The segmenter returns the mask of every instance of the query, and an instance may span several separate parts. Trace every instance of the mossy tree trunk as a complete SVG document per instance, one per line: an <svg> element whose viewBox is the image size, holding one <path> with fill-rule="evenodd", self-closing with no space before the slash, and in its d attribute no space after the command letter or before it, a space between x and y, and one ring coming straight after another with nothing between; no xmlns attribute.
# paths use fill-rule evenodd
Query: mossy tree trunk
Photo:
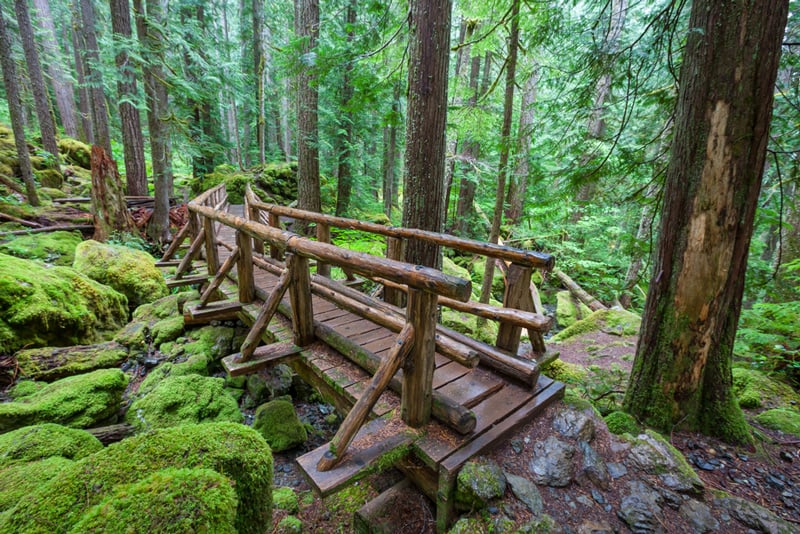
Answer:
<svg viewBox="0 0 800 534"><path fill-rule="evenodd" d="M344 68L340 101L341 111L340 134L337 135L340 145L338 154L337 191L337 197L335 211L336 216L345 216L349 210L353 181L351 160L354 156L354 123L356 118L352 108L353 104L354 89L352 79L353 62L349 59ZM355 36L356 12L356 0L350 0L347 7L345 26L347 30L347 38L348 48L352 46Z"/></svg>
<svg viewBox="0 0 800 534"><path fill-rule="evenodd" d="M99 144L111 157L111 138L107 106L104 91L104 86L96 27L96 19L93 0L79 0L82 24L80 30L83 46L84 64L86 68L86 75L90 93L92 125L94 138L94 143Z"/></svg>
<svg viewBox="0 0 800 534"><path fill-rule="evenodd" d="M24 113L21 100L15 63L12 54L11 41L0 4L0 64L2 70L7 102L15 140L15 145L21 174L26 187L26 193L30 204L35 207L40 204L34 181L28 150L25 138L24 123Z"/></svg>
<svg viewBox="0 0 800 534"><path fill-rule="evenodd" d="M732 394L732 346L740 313L748 251L763 171L771 117L774 86L789 0L739 0L724 3L711 0L698 0L693 3L681 77L672 154L667 172L659 241L632 375L624 403L627 410L643 422L668 431L677 426L698 430L734 443L751 441L745 420Z"/></svg>
<svg viewBox="0 0 800 534"><path fill-rule="evenodd" d="M132 219L127 209L124 190L116 164L100 145L93 145L91 155L91 174L92 178L91 203L95 229L93 239L104 242L113 232L130 232L134 227Z"/></svg>

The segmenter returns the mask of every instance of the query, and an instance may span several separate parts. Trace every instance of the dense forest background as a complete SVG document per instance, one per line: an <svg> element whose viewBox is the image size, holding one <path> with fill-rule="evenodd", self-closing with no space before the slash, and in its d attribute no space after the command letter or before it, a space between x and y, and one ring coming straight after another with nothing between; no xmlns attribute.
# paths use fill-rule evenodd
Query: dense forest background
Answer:
<svg viewBox="0 0 800 534"><path fill-rule="evenodd" d="M1 53L15 68L26 137L44 147L43 158L58 157L48 145L48 129L57 128L56 136L105 146L118 163L130 194L190 195L224 179L234 192L278 164L295 163L301 144L318 150L319 184L317 191L323 212L363 219L401 223L409 34L407 2L316 0L232 2L134 0L132 7L126 1L0 0L8 46ZM684 46L688 33L689 2L618 0L524 2L504 0L455 4L452 19L446 145L444 230L457 235L545 251L556 256L560 268L602 302L641 311L651 274L650 256L656 240ZM800 344L794 332L800 322L800 220L797 125L800 114L800 31L793 16L798 2L791 1L776 89L767 160L750 251L742 317L735 351L738 356L800 382ZM157 204L149 235L156 240L167 240L165 206ZM6 83L0 94L0 123L11 124ZM12 193L1 201L19 202Z"/></svg>

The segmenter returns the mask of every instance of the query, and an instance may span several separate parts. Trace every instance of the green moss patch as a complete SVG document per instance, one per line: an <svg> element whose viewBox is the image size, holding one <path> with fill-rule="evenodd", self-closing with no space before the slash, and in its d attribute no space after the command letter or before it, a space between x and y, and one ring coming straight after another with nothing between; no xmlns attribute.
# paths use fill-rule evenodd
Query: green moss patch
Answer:
<svg viewBox="0 0 800 534"><path fill-rule="evenodd" d="M622 411L614 411L605 416L604 419L610 432L617 435L627 434L636 435L642 430L640 426L632 415Z"/></svg>
<svg viewBox="0 0 800 534"><path fill-rule="evenodd" d="M551 338L551 342L560 342L590 332L601 331L608 334L624 336L636 335L639 331L641 323L641 317L636 314L623 310L612 309L608 310L601 310L593 312L586 318L576 322Z"/></svg>
<svg viewBox="0 0 800 534"><path fill-rule="evenodd" d="M81 242L76 248L73 267L94 280L112 287L126 296L131 307L154 301L168 294L164 277L154 264L154 258L143 251L122 246L105 244L92 240Z"/></svg>
<svg viewBox="0 0 800 534"><path fill-rule="evenodd" d="M0 433L34 424L45 423L55 423L76 428L89 428L107 420L118 413L122 395L127 385L127 376L118 369L107 369L62 379L51 384L34 394L24 397L17 401L0 404Z"/></svg>
<svg viewBox="0 0 800 534"><path fill-rule="evenodd" d="M66 467L72 465L74 461L58 456L27 463L13 464L0 468L0 512L10 510L25 496L34 491L59 474ZM0 519L0 525L2 525L2 519Z"/></svg>
<svg viewBox="0 0 800 534"><path fill-rule="evenodd" d="M78 232L57 231L52 233L20 235L0 244L0 253L6 254L20 258L40 260L47 263L64 266L71 266L73 262L75 249L82 240L82 235Z"/></svg>
<svg viewBox="0 0 800 534"><path fill-rule="evenodd" d="M787 407L793 404L800 404L800 395L790 385L775 379L770 378L767 374L753 369L735 368L732 370L733 376L733 392L742 408L751 409L765 407Z"/></svg>
<svg viewBox="0 0 800 534"><path fill-rule="evenodd" d="M182 469L168 468L154 473L138 482L117 486L110 495L88 510L69 532L77 534L103 534L111 532L164 532L192 534L198 532L222 534L236 534L235 523L237 500L229 479L213 470L205 469Z"/></svg>
<svg viewBox="0 0 800 534"><path fill-rule="evenodd" d="M103 446L99 440L86 431L56 424L46 423L44 424L25 427L0 435L0 467L4 467L10 464L30 462L56 456L75 460L80 459L101 450Z"/></svg>
<svg viewBox="0 0 800 534"><path fill-rule="evenodd" d="M128 358L128 351L121 345L115 342L108 342L97 345L65 347L65 348L48 347L24 350L16 353L21 376L35 380L44 381L51 381L99 369L118 367Z"/></svg>
<svg viewBox="0 0 800 534"><path fill-rule="evenodd" d="M67 137L61 137L58 142L58 148L59 152L67 163L78 166L84 169L91 170L91 148L90 146L75 139Z"/></svg>
<svg viewBox="0 0 800 534"><path fill-rule="evenodd" d="M588 371L583 367L556 359L552 361L542 368L542 372L549 377L555 380L570 384L576 385L583 384L588 379Z"/></svg>
<svg viewBox="0 0 800 534"><path fill-rule="evenodd" d="M126 439L63 469L57 477L30 494L0 520L0 532L52 533L57 532L69 532L91 508L113 494L118 486L137 482L160 470L171 467L212 469L233 481L238 502L234 527L241 534L260 534L272 524L272 458L270 449L258 433L243 425L230 423L200 424L159 430ZM148 515L144 509L139 512Z"/></svg>
<svg viewBox="0 0 800 534"><path fill-rule="evenodd" d="M279 452L301 445L307 440L307 432L305 427L299 419L291 402L287 400L277 399L259 406L255 413L253 428L259 431L273 450Z"/></svg>
<svg viewBox="0 0 800 534"><path fill-rule="evenodd" d="M792 410L781 408L777 408L762 412L755 417L756 421L760 424L768 428L796 436L800 437L800 413Z"/></svg>
<svg viewBox="0 0 800 534"><path fill-rule="evenodd" d="M125 419L139 431L175 426L190 423L213 422L243 422L243 417L235 400L225 391L223 379L206 377L193 374L181 376L170 376L161 381L145 396L133 402Z"/></svg>
<svg viewBox="0 0 800 534"><path fill-rule="evenodd" d="M291 487L279 487L274 490L273 495L274 508L287 511L291 514L296 514L299 510L299 500L296 492Z"/></svg>
<svg viewBox="0 0 800 534"><path fill-rule="evenodd" d="M72 269L65 267L47 267L38 262L18 258L0 253L0 346L11 353L23 347L81 345L101 341L110 331L115 331L126 323L128 314L126 297L107 286L101 284Z"/></svg>
<svg viewBox="0 0 800 534"><path fill-rule="evenodd" d="M593 312L586 305L581 302L576 303L573 299L570 291L561 291L556 294L557 305L556 308L556 314L558 325L562 328L566 328L576 323L576 322L589 316Z"/></svg>

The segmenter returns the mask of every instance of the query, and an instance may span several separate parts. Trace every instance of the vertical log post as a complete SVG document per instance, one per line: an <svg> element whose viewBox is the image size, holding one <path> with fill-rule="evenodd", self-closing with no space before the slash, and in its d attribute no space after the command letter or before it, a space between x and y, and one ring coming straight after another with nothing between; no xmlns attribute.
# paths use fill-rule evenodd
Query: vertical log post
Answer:
<svg viewBox="0 0 800 534"><path fill-rule="evenodd" d="M502 307L534 312L534 304L530 289L530 282L533 268L513 263L508 267L506 288ZM496 343L497 347L516 355L519 348L522 327L500 322ZM531 341L536 349L537 344L533 334L541 338L541 333L528 331L531 336Z"/></svg>
<svg viewBox="0 0 800 534"><path fill-rule="evenodd" d="M281 229L279 215L275 214L271 210L268 214L269 225L274 228ZM277 246L270 245L270 256L272 259L281 260L281 253Z"/></svg>
<svg viewBox="0 0 800 534"><path fill-rule="evenodd" d="M411 352L404 365L402 393L401 400L401 413L403 421L410 426L419 427L427 423L430 418L432 399L432 382L435 365L435 340L438 309L437 303L438 295L409 287L407 316L414 329L414 340Z"/></svg>
<svg viewBox="0 0 800 534"><path fill-rule="evenodd" d="M313 309L311 297L309 264L308 259L296 254L286 253L286 265L290 274L291 284L289 288L291 303L294 334L293 344L302 347L306 346L314 341Z"/></svg>
<svg viewBox="0 0 800 534"><path fill-rule="evenodd" d="M331 240L330 228L329 225L322 223L317 223L316 228L316 237L319 242L330 244ZM317 274L326 277L330 278L331 267L328 263L317 262Z"/></svg>
<svg viewBox="0 0 800 534"><path fill-rule="evenodd" d="M246 206L246 207L249 220L260 223L260 211L258 207L250 205ZM263 241L259 239L253 238L253 250L258 254L264 254L264 246Z"/></svg>
<svg viewBox="0 0 800 534"><path fill-rule="evenodd" d="M203 218L203 230L205 234L205 252L208 272L210 276L214 276L219 268L219 260L216 239L215 221L209 218Z"/></svg>
<svg viewBox="0 0 800 534"><path fill-rule="evenodd" d="M236 235L237 246L239 253L239 260L237 264L238 286L238 295L239 301L243 304L252 302L255 298L255 291L254 272L252 252L252 241L249 235L237 230Z"/></svg>
<svg viewBox="0 0 800 534"><path fill-rule="evenodd" d="M386 255L388 259L403 261L404 253L404 248L405 241L401 238L387 237L386 242L387 250ZM395 306L403 306L405 297L405 293L395 288L384 286L384 301Z"/></svg>

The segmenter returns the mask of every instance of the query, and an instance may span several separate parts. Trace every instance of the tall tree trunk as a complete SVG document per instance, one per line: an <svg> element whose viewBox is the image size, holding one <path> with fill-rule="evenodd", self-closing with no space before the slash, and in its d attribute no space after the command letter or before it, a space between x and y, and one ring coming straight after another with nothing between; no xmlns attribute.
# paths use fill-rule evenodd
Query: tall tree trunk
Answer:
<svg viewBox="0 0 800 534"><path fill-rule="evenodd" d="M45 51L46 60L45 61L47 70L50 77L61 122L67 136L78 139L78 130L76 118L76 108L72 83L67 77L62 67L63 61L63 55L57 43L53 19L48 0L33 0L37 13L37 19L42 29L42 45Z"/></svg>
<svg viewBox="0 0 800 534"><path fill-rule="evenodd" d="M120 117L126 177L127 194L133 196L144 196L148 195L147 178L144 153L144 144L139 111L132 101L136 99L138 94L135 69L135 65L128 55L126 42L132 38L132 25L130 15L130 6L127 0L110 0L112 27L117 43L117 52L115 58L118 74L117 88L119 101L118 108Z"/></svg>
<svg viewBox="0 0 800 534"><path fill-rule="evenodd" d="M471 136L464 141L461 159L466 165L460 182L456 210L454 217L452 230L455 235L467 238L468 230L468 223L472 216L478 176L476 170L476 166L480 153L480 142L475 138ZM479 56L474 56L471 62L469 85L470 89L469 106L474 109L477 105L481 59ZM491 73L487 71L483 73L485 80Z"/></svg>
<svg viewBox="0 0 800 534"><path fill-rule="evenodd" d="M225 90L223 90L219 101L223 109L223 113L224 117L222 123L226 125L226 131L229 147L229 160L236 163L241 170L243 168L242 153L242 147L239 129L238 115L236 99L236 94L231 86L227 86ZM223 7L222 11L223 17L222 25L225 42L229 42L229 27L227 13L227 8ZM228 65L231 60L229 48L225 47L225 54L226 64L223 68L223 74L227 79L229 75ZM227 101L227 106L221 104Z"/></svg>
<svg viewBox="0 0 800 534"><path fill-rule="evenodd" d="M149 132L153 176L155 193L154 210L147 230L152 239L162 243L169 240L169 199L172 193L173 185L171 150L168 125L165 121L168 114L168 96L164 80L163 58L164 40L160 30L164 21L164 14L159 0L148 0L145 11L141 0L134 0L134 7L138 37L145 51L147 62L143 69L146 97L148 105L147 119Z"/></svg>
<svg viewBox="0 0 800 534"><path fill-rule="evenodd" d="M258 148L258 160L261 165L265 164L266 144L266 127L265 78L264 20L264 5L262 0L252 0L252 7L253 56L254 62L253 73L256 91L256 133Z"/></svg>
<svg viewBox="0 0 800 534"><path fill-rule="evenodd" d="M295 0L295 34L302 40L300 68L297 78L297 150L298 168L297 172L298 192L298 208L316 212L321 212L319 164L318 127L318 90L316 86L316 68L314 56L319 28L319 0ZM304 231L306 225L301 225L297 230Z"/></svg>
<svg viewBox="0 0 800 534"><path fill-rule="evenodd" d="M108 111L105 98L103 80L95 25L96 21L93 0L79 0L81 15L82 26L81 30L84 43L84 51L87 81L90 87L92 124L94 137L94 143L100 145L110 157L112 156L108 115Z"/></svg>
<svg viewBox="0 0 800 534"><path fill-rule="evenodd" d="M391 211L393 207L397 206L396 170L397 148L397 123L399 119L399 107L400 89L399 84L395 84L394 87L391 108L391 113L384 130L383 162L382 169L383 209L386 216L391 218Z"/></svg>
<svg viewBox="0 0 800 534"><path fill-rule="evenodd" d="M35 107L44 149L53 155L57 163L59 160L59 156L56 139L56 129L48 98L47 91L42 72L38 52L35 45L33 28L31 22L27 2L23 0L14 0L15 11L26 61L26 65L35 103Z"/></svg>
<svg viewBox="0 0 800 534"><path fill-rule="evenodd" d="M79 30L81 25L79 5L77 3L73 5L71 33L77 85L78 99L77 103L79 112L80 124L80 134L79 139L85 143L94 144L94 136L91 123L91 115L89 90L86 80L86 73L85 63L81 53L84 47L81 41L81 36Z"/></svg>
<svg viewBox="0 0 800 534"><path fill-rule="evenodd" d="M188 97L187 105L191 109L193 119L189 128L190 135L197 152L192 156L192 172L194 177L202 177L212 172L214 167L216 152L211 148L215 145L213 122L211 115L211 93L206 91L197 91ZM197 21L196 30L188 31L185 36L186 41L193 44L197 54L204 63L208 62L203 45L213 38L207 31L206 24L205 11L202 4L192 6L188 5L182 8L181 19L187 21L193 18ZM184 61L187 79L191 84L200 85L204 74L188 50L184 55Z"/></svg>
<svg viewBox="0 0 800 534"><path fill-rule="evenodd" d="M95 229L93 239L99 241L106 241L113 232L130 232L134 226L131 216L127 208L120 176L115 161L98 145L93 145L91 153L91 176L92 180L91 197L91 208L93 216Z"/></svg>
<svg viewBox="0 0 800 534"><path fill-rule="evenodd" d="M280 116L282 139L282 149L286 162L290 162L292 157L292 139L293 135L291 130L290 121L291 108L288 96L291 90L289 78L284 81L284 86L280 101Z"/></svg>
<svg viewBox="0 0 800 534"><path fill-rule="evenodd" d="M2 4L0 4L0 66L2 66L3 79L6 93L6 97L20 170L21 175L26 188L26 193L29 203L33 206L39 206L40 202L35 186L29 154L25 138L24 119L24 113L18 85L18 78L16 70L16 65L12 56L11 40L2 10Z"/></svg>
<svg viewBox="0 0 800 534"><path fill-rule="evenodd" d="M355 116L352 110L352 100L354 92L350 78L353 67L352 61L348 59L344 69L340 104L341 108L341 118L340 129L343 133L341 137L341 145L338 157L337 188L337 198L335 212L336 216L344 216L349 208L353 179L352 175L351 160L353 156L353 133ZM355 37L356 11L356 0L350 0L346 12L347 41L350 48Z"/></svg>
<svg viewBox="0 0 800 534"><path fill-rule="evenodd" d="M530 157L532 130L533 126L538 78L538 66L533 61L529 60L532 64L530 73L522 90L518 130L516 164L509 183L507 198L506 216L511 224L517 224L522 214L523 206L526 195L530 170Z"/></svg>
<svg viewBox="0 0 800 534"><path fill-rule="evenodd" d="M508 42L508 56L506 64L506 82L504 102L504 113L500 143L500 156L495 203L489 239L491 243L498 243L503 213L510 147L510 137L513 113L513 106L519 37L519 6L520 0L513 0L511 15L511 24ZM495 259L487 256L480 297L480 302L488 303L491 296L491 290L494 273ZM486 322L479 319L480 323Z"/></svg>
<svg viewBox="0 0 800 534"><path fill-rule="evenodd" d="M664 430L680 427L698 430L732 442L751 442L748 427L732 392L732 348L740 314L748 252L763 172L771 117L774 88L789 0L738 0L724 3L711 0L695 0L692 9L680 80L674 139L667 176L658 247L629 387L623 406L643 422Z"/></svg>

